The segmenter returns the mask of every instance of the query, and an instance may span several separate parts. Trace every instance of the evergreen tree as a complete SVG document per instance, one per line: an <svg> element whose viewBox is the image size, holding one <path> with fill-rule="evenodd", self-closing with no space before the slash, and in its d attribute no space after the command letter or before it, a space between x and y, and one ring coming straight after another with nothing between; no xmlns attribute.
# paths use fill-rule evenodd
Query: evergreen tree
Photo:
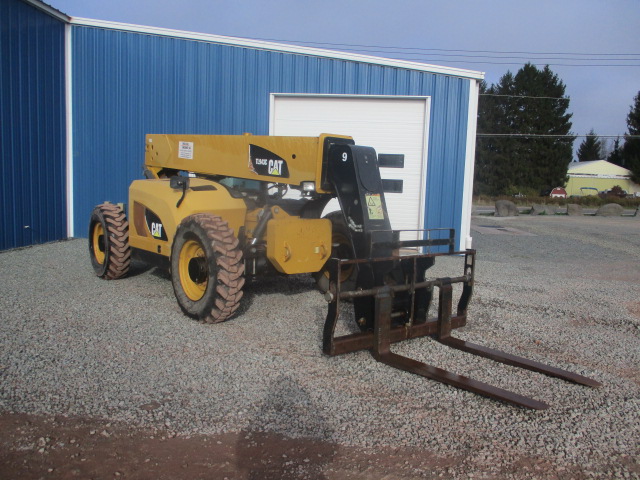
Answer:
<svg viewBox="0 0 640 480"><path fill-rule="evenodd" d="M593 129L592 129L580 145L577 152L577 157L580 162L596 160L600 160L604 158L602 142L596 134Z"/></svg>
<svg viewBox="0 0 640 480"><path fill-rule="evenodd" d="M614 142L613 150L609 154L607 157L607 161L616 165L623 166L622 150L620 146L620 138L616 138Z"/></svg>
<svg viewBox="0 0 640 480"><path fill-rule="evenodd" d="M568 111L569 99L565 97L565 85L547 66L541 70L530 64L526 64L514 75L508 71L496 85L482 86L479 106L476 178L476 192L494 195L523 191L539 191L566 184L567 168L572 159L572 145L575 137L570 135L571 115ZM495 134L485 137L481 134Z"/></svg>
<svg viewBox="0 0 640 480"><path fill-rule="evenodd" d="M489 136L477 138L476 166L475 170L476 174L475 191L479 194L493 195L504 193L514 182L512 175L513 171L510 167L509 139L498 136ZM496 86L487 87L487 84L483 81L480 86L480 95L478 110L478 131L483 133L504 134L510 133L507 127L506 113L509 109L504 107L511 99L495 97L498 93ZM513 76L509 72L502 78L505 83L511 80Z"/></svg>
<svg viewBox="0 0 640 480"><path fill-rule="evenodd" d="M631 106L631 110L627 117L628 132L625 136L625 142L622 150L623 166L631 170L632 174L632 181L640 184L640 91L634 98L634 105Z"/></svg>

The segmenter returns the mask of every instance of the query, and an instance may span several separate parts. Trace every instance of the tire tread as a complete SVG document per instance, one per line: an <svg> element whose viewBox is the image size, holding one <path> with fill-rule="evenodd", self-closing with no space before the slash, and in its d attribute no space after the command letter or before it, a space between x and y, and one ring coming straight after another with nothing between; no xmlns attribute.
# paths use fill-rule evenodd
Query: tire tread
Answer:
<svg viewBox="0 0 640 480"><path fill-rule="evenodd" d="M100 277L104 279L111 280L122 278L128 273L131 261L131 250L129 244L129 224L123 210L117 205L110 203L104 203L95 207L93 214L104 220L105 233L108 237L107 243L109 248L105 253L106 268Z"/></svg>
<svg viewBox="0 0 640 480"><path fill-rule="evenodd" d="M244 272L243 252L239 247L239 241L234 234L233 229L220 217L212 214L200 213L185 218L178 228L192 228L194 223L203 231L215 256L215 263L217 268L215 292L215 299L211 310L199 319L206 323L217 323L225 321L236 311L243 294L242 290L245 280L243 276Z"/></svg>

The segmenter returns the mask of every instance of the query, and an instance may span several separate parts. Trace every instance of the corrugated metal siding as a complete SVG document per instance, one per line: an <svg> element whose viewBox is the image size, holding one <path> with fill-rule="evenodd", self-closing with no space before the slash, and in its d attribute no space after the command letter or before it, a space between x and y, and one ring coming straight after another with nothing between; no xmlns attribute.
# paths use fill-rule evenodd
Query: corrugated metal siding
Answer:
<svg viewBox="0 0 640 480"><path fill-rule="evenodd" d="M468 101L469 91L468 81L439 76L432 99L432 109L426 195L425 228L455 228L459 234L461 228L461 218L464 181Z"/></svg>
<svg viewBox="0 0 640 480"><path fill-rule="evenodd" d="M18 247L66 238L65 168L64 59L64 23L18 0L1 0L0 5L0 142L0 204L2 211L0 218L0 250Z"/></svg>
<svg viewBox="0 0 640 480"><path fill-rule="evenodd" d="M141 177L145 133L240 134L244 132L268 135L269 93L311 93L432 96L429 151L426 220L427 228L460 228L462 206L469 86L470 80L357 62L218 45L205 42L80 26L73 26L74 212L75 236L86 235L88 219L92 206L103 201L126 202L129 181Z"/></svg>

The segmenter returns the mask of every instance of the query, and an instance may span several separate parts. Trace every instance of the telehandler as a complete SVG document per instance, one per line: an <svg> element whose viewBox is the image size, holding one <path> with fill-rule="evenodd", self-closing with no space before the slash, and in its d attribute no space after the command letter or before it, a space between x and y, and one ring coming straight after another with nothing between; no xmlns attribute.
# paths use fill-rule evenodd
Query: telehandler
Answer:
<svg viewBox="0 0 640 480"><path fill-rule="evenodd" d="M379 167L402 167L402 155L377 155L373 147L357 146L351 137L325 134L315 137L183 135L146 135L144 178L130 184L128 208L107 202L94 207L89 224L89 248L92 265L99 278L118 279L128 273L132 253L145 261L168 260L174 293L184 314L210 324L230 319L240 304L245 279L270 274L313 274L329 305L323 336L323 351L330 356L367 349L382 363L512 404L535 409L549 408L545 403L392 353L391 343L428 335L448 346L505 363L596 388L599 382L570 372L454 338L450 331L465 325L474 283L475 250L457 251L454 229L419 230L418 240L401 239L401 232L392 230L385 200L385 191L402 191L400 182L381 180ZM426 271L444 254L465 259L462 275L451 278L427 278ZM335 337L336 326L343 301L352 301L358 333ZM321 218L328 201L337 197L341 210ZM453 285L462 285L455 313L453 309ZM437 289L437 316L429 319L429 311ZM289 189L298 191L297 197L287 194Z"/></svg>

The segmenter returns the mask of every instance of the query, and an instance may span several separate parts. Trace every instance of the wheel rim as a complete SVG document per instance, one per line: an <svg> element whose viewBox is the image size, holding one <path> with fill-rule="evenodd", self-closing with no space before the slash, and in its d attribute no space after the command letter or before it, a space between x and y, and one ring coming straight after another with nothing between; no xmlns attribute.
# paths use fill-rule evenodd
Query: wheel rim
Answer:
<svg viewBox="0 0 640 480"><path fill-rule="evenodd" d="M100 264L104 264L106 254L105 253L105 234L103 226L101 223L97 222L94 226L92 234L92 249L95 260Z"/></svg>
<svg viewBox="0 0 640 480"><path fill-rule="evenodd" d="M179 255L179 264L178 268L179 272L180 282L185 293L190 300L197 301L203 297L207 288L208 282L208 271L205 253L200 244L194 240L188 240L183 246Z"/></svg>

